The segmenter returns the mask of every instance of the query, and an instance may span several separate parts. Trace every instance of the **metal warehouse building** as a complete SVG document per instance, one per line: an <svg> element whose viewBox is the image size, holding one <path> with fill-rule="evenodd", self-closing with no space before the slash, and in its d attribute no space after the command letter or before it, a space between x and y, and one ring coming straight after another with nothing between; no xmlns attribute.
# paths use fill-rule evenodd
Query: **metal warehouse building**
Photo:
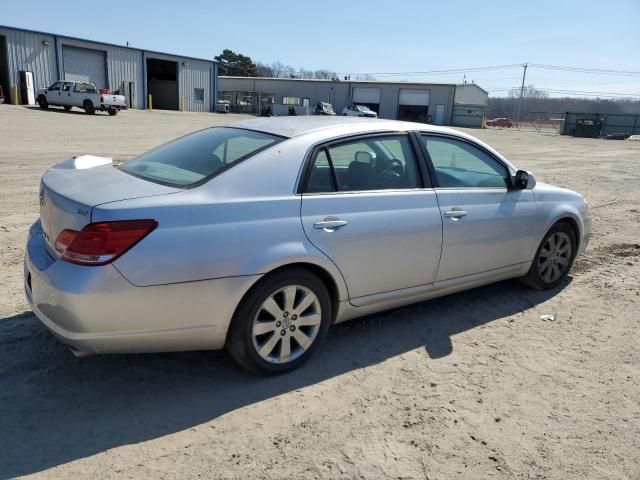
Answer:
<svg viewBox="0 0 640 480"><path fill-rule="evenodd" d="M148 108L148 94L152 95L153 108L204 112L215 111L217 86L217 61L169 54L29 30L0 26L0 85L9 101L15 101L11 96L11 86L18 86L18 104L30 103L29 88L36 90L48 86L57 80L72 80L93 82L99 88L107 88L126 96L129 108ZM34 85L29 85L31 77Z"/></svg>
<svg viewBox="0 0 640 480"><path fill-rule="evenodd" d="M270 105L275 115L286 115L290 107L294 108L298 115L313 114L314 105L320 102L332 103L338 115L344 107L352 104L365 105L379 114L380 118L425 122L441 125L449 125L464 122L462 126L480 126L488 96L487 92L474 84L458 85L396 82L321 80L241 77L231 77L221 76L219 79L220 99L229 102L231 111L247 113L259 113L262 107ZM476 124L459 115L454 115L454 107L460 102L465 102L470 100L474 102L473 107L482 112ZM457 95L458 88L463 92Z"/></svg>

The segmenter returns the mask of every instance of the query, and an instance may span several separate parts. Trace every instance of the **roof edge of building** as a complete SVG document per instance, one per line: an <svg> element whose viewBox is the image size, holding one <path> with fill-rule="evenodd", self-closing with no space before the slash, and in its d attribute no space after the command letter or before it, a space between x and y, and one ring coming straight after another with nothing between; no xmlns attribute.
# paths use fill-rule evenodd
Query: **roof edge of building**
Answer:
<svg viewBox="0 0 640 480"><path fill-rule="evenodd" d="M174 53L151 50L144 48L116 44L108 42L77 37L68 35L49 32L5 25L0 24L0 28L11 30L51 36L61 39L67 39L88 42L108 46L140 51L153 54L158 54L200 61L215 63L220 63L213 59L208 59L186 55L176 54Z"/></svg>

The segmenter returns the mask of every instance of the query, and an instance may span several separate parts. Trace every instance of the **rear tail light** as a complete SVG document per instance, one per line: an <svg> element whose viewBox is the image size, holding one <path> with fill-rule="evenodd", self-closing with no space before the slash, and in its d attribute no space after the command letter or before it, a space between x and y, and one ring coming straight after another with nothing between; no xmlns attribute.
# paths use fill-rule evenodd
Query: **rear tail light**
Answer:
<svg viewBox="0 0 640 480"><path fill-rule="evenodd" d="M125 221L102 222L88 224L80 231L66 229L60 233L55 243L55 249L62 254L61 259L73 263L83 265L104 265L113 261L125 253L157 227L158 223L154 220L129 220Z"/></svg>

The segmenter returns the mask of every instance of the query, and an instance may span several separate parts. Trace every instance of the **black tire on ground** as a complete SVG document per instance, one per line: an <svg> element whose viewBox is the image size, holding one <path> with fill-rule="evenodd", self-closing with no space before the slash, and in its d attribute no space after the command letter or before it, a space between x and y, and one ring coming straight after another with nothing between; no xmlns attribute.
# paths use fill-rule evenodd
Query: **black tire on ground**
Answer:
<svg viewBox="0 0 640 480"><path fill-rule="evenodd" d="M117 115L118 111L117 109L109 109L108 114L111 116L113 116Z"/></svg>
<svg viewBox="0 0 640 480"><path fill-rule="evenodd" d="M231 323L227 337L226 348L236 362L250 372L255 374L272 375L280 374L295 369L312 356L323 342L327 334L332 318L332 302L326 286L319 278L304 268L290 268L267 275L251 288L236 310ZM320 304L321 310L321 322L316 336L313 342L301 356L285 363L272 363L262 358L254 346L253 335L253 321L266 299L279 289L291 285L298 285L306 288L315 294ZM273 335L281 335L276 331Z"/></svg>
<svg viewBox="0 0 640 480"><path fill-rule="evenodd" d="M40 108L47 109L49 105L47 100L45 96L44 95L40 95L37 100L40 107Z"/></svg>
<svg viewBox="0 0 640 480"><path fill-rule="evenodd" d="M577 251L578 244L574 230L571 226L564 222L558 222L551 227L541 242L537 250L529 271L525 276L520 279L522 283L532 288L540 290L551 289L557 287L565 279L573 264ZM541 273L541 266L548 260L546 251L542 256L543 248L547 250L547 243L551 237L558 234L568 237L570 250L567 255L563 259L567 261L567 265L557 265L562 269L560 277L546 280Z"/></svg>
<svg viewBox="0 0 640 480"><path fill-rule="evenodd" d="M91 101L89 100L85 100L85 101L83 104L84 109L87 114L91 115L95 114L95 107Z"/></svg>
<svg viewBox="0 0 640 480"><path fill-rule="evenodd" d="M72 106L65 106L63 107L65 111L70 111L72 108Z"/></svg>

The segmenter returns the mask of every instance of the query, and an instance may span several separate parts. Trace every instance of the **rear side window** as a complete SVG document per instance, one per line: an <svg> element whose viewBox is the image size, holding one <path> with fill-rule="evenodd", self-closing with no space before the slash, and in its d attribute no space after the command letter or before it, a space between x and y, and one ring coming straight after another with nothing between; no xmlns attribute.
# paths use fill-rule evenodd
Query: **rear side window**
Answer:
<svg viewBox="0 0 640 480"><path fill-rule="evenodd" d="M306 192L311 193L325 193L339 191L358 191L419 188L423 186L413 148L407 135L390 135L355 139L323 148L317 154L310 172Z"/></svg>
<svg viewBox="0 0 640 480"><path fill-rule="evenodd" d="M182 137L143 154L123 164L119 168L125 172L152 182L179 187L191 187L205 182L217 174L235 164L256 154L261 151L282 141L282 137L241 129L218 127L204 130Z"/></svg>

